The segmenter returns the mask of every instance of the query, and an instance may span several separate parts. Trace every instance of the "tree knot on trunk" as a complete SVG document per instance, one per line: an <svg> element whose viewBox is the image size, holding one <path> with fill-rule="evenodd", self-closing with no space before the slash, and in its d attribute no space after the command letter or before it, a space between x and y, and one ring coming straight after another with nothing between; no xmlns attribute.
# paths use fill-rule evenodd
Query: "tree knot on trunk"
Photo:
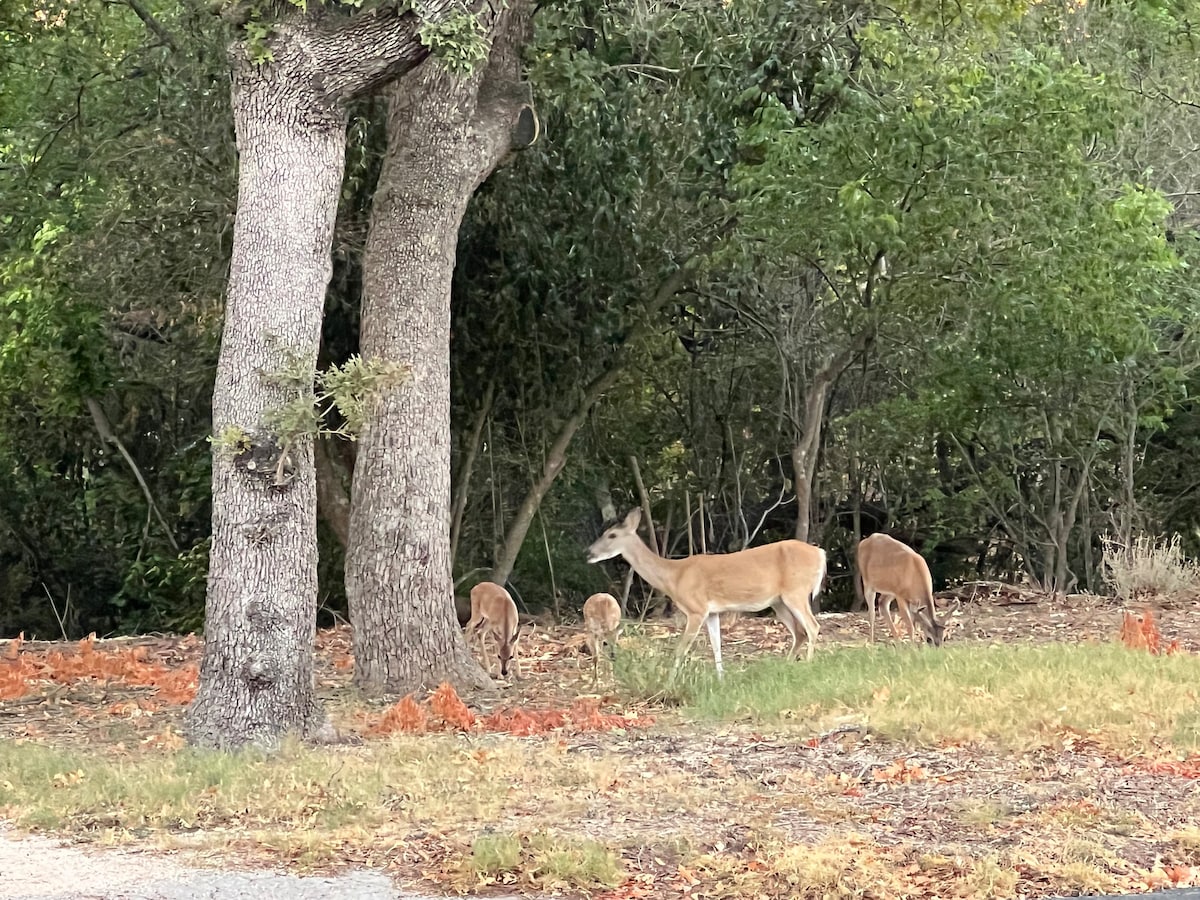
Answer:
<svg viewBox="0 0 1200 900"><path fill-rule="evenodd" d="M287 490L296 477L296 464L291 452L291 442L281 442L278 436L269 432L250 433L236 426L230 426L214 439L216 450L232 461L235 469L252 480L280 493Z"/></svg>
<svg viewBox="0 0 1200 900"><path fill-rule="evenodd" d="M278 682L279 668L277 662L265 654L260 655L252 655L244 664L242 670L242 678L248 689L252 691L263 691L272 687Z"/></svg>
<svg viewBox="0 0 1200 900"><path fill-rule="evenodd" d="M290 520L290 514L285 510L280 509L262 513L253 520L242 524L241 532L247 543L257 546L267 545L276 537Z"/></svg>

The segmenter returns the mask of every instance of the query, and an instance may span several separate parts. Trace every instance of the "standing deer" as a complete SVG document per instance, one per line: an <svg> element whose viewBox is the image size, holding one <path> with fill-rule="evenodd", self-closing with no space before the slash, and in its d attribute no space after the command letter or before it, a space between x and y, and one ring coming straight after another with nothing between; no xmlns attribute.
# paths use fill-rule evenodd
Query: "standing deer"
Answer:
<svg viewBox="0 0 1200 900"><path fill-rule="evenodd" d="M857 586L862 591L869 610L871 643L876 641L876 597L882 595L884 612L891 623L893 636L898 637L897 622L888 614L891 603L894 599L910 636L915 635L914 620L925 634L926 640L936 646L942 646L946 626L937 622L933 599L931 574L923 557L907 545L887 535L876 533L862 540L857 549Z"/></svg>
<svg viewBox="0 0 1200 900"><path fill-rule="evenodd" d="M507 677L511 662L514 680L520 677L519 662L515 656L521 628L517 608L506 588L492 582L482 582L471 589L471 618L466 628L467 643L477 643L487 659L486 639L489 635L496 641L501 677Z"/></svg>
<svg viewBox="0 0 1200 900"><path fill-rule="evenodd" d="M622 523L611 527L587 549L589 563L595 563L621 555L646 582L666 594L686 616L686 625L678 643L673 671L677 671L703 624L707 629L718 677L723 677L720 637L720 613L730 611L749 612L772 608L791 634L790 660L796 658L800 625L807 634L807 658L811 660L820 626L811 609L811 601L820 591L827 568L824 550L793 539L727 554L699 555L677 560L659 557L635 533L642 517L640 509L632 509Z"/></svg>
<svg viewBox="0 0 1200 900"><path fill-rule="evenodd" d="M598 683L600 655L603 649L607 648L608 654L612 653L621 625L621 612L619 602L610 593L597 593L590 596L585 602L583 608L585 639L592 657L593 673L593 684Z"/></svg>

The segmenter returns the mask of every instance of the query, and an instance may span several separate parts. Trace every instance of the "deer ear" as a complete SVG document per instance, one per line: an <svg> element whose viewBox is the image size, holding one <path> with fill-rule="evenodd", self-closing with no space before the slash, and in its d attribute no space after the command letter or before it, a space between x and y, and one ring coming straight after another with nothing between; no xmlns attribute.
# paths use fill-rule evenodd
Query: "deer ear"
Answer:
<svg viewBox="0 0 1200 900"><path fill-rule="evenodd" d="M634 507L627 515L624 521L623 526L631 530L636 530L640 523L642 516L642 510L638 507Z"/></svg>

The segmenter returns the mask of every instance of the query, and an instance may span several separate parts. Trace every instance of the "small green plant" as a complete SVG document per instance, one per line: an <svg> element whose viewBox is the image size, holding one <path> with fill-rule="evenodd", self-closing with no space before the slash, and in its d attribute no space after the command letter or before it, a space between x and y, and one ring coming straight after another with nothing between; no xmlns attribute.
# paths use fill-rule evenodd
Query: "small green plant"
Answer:
<svg viewBox="0 0 1200 900"><path fill-rule="evenodd" d="M344 425L330 432L353 439L364 427L382 393L406 382L412 371L406 364L380 359L365 360L355 354L341 367L334 366L318 375L318 383L323 390L316 395L318 404L329 402L336 406L344 421ZM321 415L324 419L330 410L327 406Z"/></svg>
<svg viewBox="0 0 1200 900"><path fill-rule="evenodd" d="M1011 808L1003 802L992 800L972 799L949 804L954 813L955 819L965 825L977 828L998 825L1012 814Z"/></svg>
<svg viewBox="0 0 1200 900"><path fill-rule="evenodd" d="M665 649L662 642L652 642L638 635L635 630L627 627L624 637L614 651L613 671L618 682L629 695L644 700L655 700L670 705L688 705L694 703L702 692L710 687L716 679L710 663L705 669L705 661L693 657L687 658L676 671L674 651L675 641L670 642L670 650Z"/></svg>
<svg viewBox="0 0 1200 900"><path fill-rule="evenodd" d="M292 354L280 368L271 373L268 380L281 388L297 393L294 398L273 411L268 418L268 424L284 443L289 444L302 435L336 435L352 439L362 430L383 392L404 383L411 376L408 365L392 361L376 359L368 361L355 354L342 366L333 366L322 372L314 373L310 365ZM342 417L341 424L331 425L335 408Z"/></svg>
<svg viewBox="0 0 1200 900"><path fill-rule="evenodd" d="M477 15L463 9L456 9L435 19L428 17L423 3L413 2L413 8L423 18L418 33L420 40L442 63L448 71L462 75L469 74L487 58L489 47L486 33Z"/></svg>
<svg viewBox="0 0 1200 900"><path fill-rule="evenodd" d="M476 874L487 877L495 877L518 870L521 862L522 850L520 839L508 832L489 832L477 836L472 843L470 865Z"/></svg>
<svg viewBox="0 0 1200 900"><path fill-rule="evenodd" d="M519 872L531 883L544 888L570 888L588 890L604 887L612 888L618 886L624 877L615 853L603 844L589 839L566 838L541 832L528 835L517 835L507 832L487 832L476 837L472 843L467 869L477 878L493 879L507 874Z"/></svg>
<svg viewBox="0 0 1200 900"><path fill-rule="evenodd" d="M208 439L218 454L226 458L231 459L251 448L252 444L252 439L249 433L239 425L227 425Z"/></svg>
<svg viewBox="0 0 1200 900"><path fill-rule="evenodd" d="M534 872L542 876L540 880L549 886L556 885L586 890L601 887L615 888L623 881L623 874L615 853L603 844L590 839L562 838L540 833L531 837L529 841L530 864Z"/></svg>
<svg viewBox="0 0 1200 900"><path fill-rule="evenodd" d="M261 21L257 14L244 24L246 52L251 62L255 65L261 65L274 60L273 52L267 43L272 30L268 24Z"/></svg>

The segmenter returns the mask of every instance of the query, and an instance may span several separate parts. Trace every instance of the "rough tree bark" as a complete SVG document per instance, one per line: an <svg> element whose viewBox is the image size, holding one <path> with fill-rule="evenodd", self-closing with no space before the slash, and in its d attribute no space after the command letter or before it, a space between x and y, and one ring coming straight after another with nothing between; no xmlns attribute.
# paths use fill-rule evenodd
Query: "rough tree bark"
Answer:
<svg viewBox="0 0 1200 900"><path fill-rule="evenodd" d="M473 192L515 144L514 129L531 111L531 92L519 82L519 51L528 26L527 8L516 2L495 9L490 25L493 42L488 64L470 76L454 75L432 60L390 88L388 127L389 145L375 195L365 256L361 344L363 358L405 362L411 367L411 381L385 394L362 434L352 488L351 535L345 571L356 664L355 681L367 692L420 690L446 680L462 688L490 687L491 681L471 656L455 618L450 559L450 405L449 354L450 297L460 223Z"/></svg>
<svg viewBox="0 0 1200 900"><path fill-rule="evenodd" d="M222 748L253 744L271 748L289 731L310 739L332 734L314 692L312 664L316 605L316 507L313 444L310 436L281 434L277 414L286 404L310 397L326 287L330 276L331 239L344 168L346 101L417 65L427 54L418 39L416 17L391 13L340 15L317 8L311 14L293 10L272 23L271 61L255 66L240 42L231 47L232 102L240 161L238 206L223 335L213 400L213 532L206 613L205 648L198 693L187 714L186 731L193 744ZM425 6L435 16L453 3L435 0Z"/></svg>

